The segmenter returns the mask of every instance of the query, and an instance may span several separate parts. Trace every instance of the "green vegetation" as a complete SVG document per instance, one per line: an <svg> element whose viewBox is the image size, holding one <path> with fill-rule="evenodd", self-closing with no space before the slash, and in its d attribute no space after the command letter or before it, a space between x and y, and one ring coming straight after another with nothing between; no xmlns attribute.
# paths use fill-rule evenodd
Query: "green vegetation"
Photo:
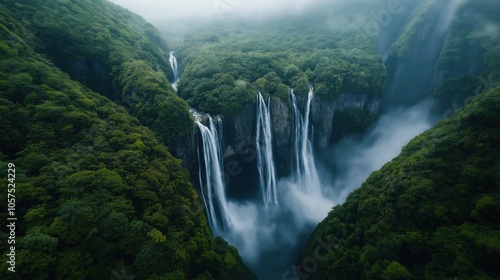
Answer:
<svg viewBox="0 0 500 280"><path fill-rule="evenodd" d="M391 47L388 55L389 59L393 59L397 60L408 59L412 54L412 50L423 46L419 42L424 35L422 29L429 24L429 21L436 21L440 12L442 12L443 7L446 7L447 2L438 2L430 0L421 0L421 2L415 9L403 31ZM420 42L423 43L430 43L428 42Z"/></svg>
<svg viewBox="0 0 500 280"><path fill-rule="evenodd" d="M375 39L366 34L367 14L384 8L381 1L367 4L366 0L356 0L308 17L236 27L224 24L207 27L185 39L176 54L182 63L183 76L179 84L179 98L170 85L174 77L167 60L169 50L156 29L141 18L104 0L3 0L0 4L0 165L16 164L16 260L17 274L7 272L8 262L0 263L0 279L109 279L128 276L143 279L245 280L256 278L244 265L237 251L220 238L213 237L205 219L201 202L179 160L171 155L167 146L185 135L194 126L187 104L207 113L233 115L253 102L257 91L288 101L289 86L299 95L305 96L311 83L320 99L335 99L342 93L364 94L378 98L383 91L386 72L392 75L391 63L409 57L429 16L437 2L423 0L390 50L388 72L377 50ZM326 220L319 225L302 255L302 260L314 255L318 236L334 243L334 250L313 274L314 279L443 279L456 277L462 279L500 279L496 265L500 255L500 196L499 190L500 87L476 97L465 109L409 143L400 156L374 174L341 205L334 208ZM450 107L467 103L470 97L495 85L500 75L500 50L497 26L499 3L493 0L463 1L458 20L454 21L437 66L435 96ZM374 121L376 117L361 109L348 109L335 114L336 133L363 133ZM7 240L8 233L5 227L0 231L0 239ZM10 244L1 242L0 251L7 252ZM0 213L0 219L6 220L9 213Z"/></svg>
<svg viewBox="0 0 500 280"><path fill-rule="evenodd" d="M362 133L366 131L370 126L374 124L378 117L367 112L362 109L347 109L337 113L334 119L334 123L337 124L336 129L336 133L337 137L351 134Z"/></svg>
<svg viewBox="0 0 500 280"><path fill-rule="evenodd" d="M500 77L500 49L497 44L500 39L498 29L500 22L497 16L497 12L500 8L500 2L490 0L442 1L422 0L407 19L396 39L389 49L386 62L389 84L395 79L404 86L395 90L392 97L398 100L394 103L409 105L415 101L410 98L417 95L421 100L426 96L418 95L418 91L411 91L418 85L424 83L425 88L422 92L431 89L436 100L436 107L443 112L450 113L466 105L474 96L494 86ZM427 79L418 79L427 74ZM440 30L446 31L443 37ZM432 77L432 83L427 81ZM409 86L413 81L414 87ZM407 93L405 87L409 88Z"/></svg>
<svg viewBox="0 0 500 280"><path fill-rule="evenodd" d="M50 52L48 45L66 42L59 40L68 36L84 36L68 44L76 49L65 49L62 44L58 50L67 62L71 55L87 57L86 51L100 55L99 48L115 47L112 42L91 41L85 24L99 24L93 17L108 18L112 24L104 32L127 32L128 25L120 17L130 16L133 24L135 17L105 1L3 1L0 5L0 144L0 166L6 170L8 162L16 164L15 215L18 219L16 226L16 274L9 272L5 260L0 265L0 279L112 279L118 275L126 275L141 279L256 279L245 267L236 250L219 238L214 240L205 219L201 202L190 182L188 174L149 128L145 127L123 107L112 102L105 93L99 94L71 78L80 78L61 71L66 69ZM130 53L124 49L121 54L132 57L108 68L120 75L111 74L113 85L123 85L123 94L135 98L144 98L143 103L137 102L131 110L146 124L158 131L158 138L166 142L165 135L175 135L183 130L161 122L169 120L179 127L186 112L186 104L172 93L161 67L152 72L153 65L140 55L154 56L155 52L143 52L139 49ZM30 30L31 25L37 22L31 15L57 4L60 10L52 17L47 15L44 29ZM8 233L6 226L0 230L0 238L7 241ZM1 242L0 251L7 252L9 244ZM55 37L47 38L49 32L65 32ZM119 57L118 52L109 51L109 57ZM0 219L6 221L8 214L3 210ZM1 195L7 198L7 188L3 188ZM80 24L82 29L74 29Z"/></svg>
<svg viewBox="0 0 500 280"><path fill-rule="evenodd" d="M175 94L167 78L173 79L173 74L168 61L168 50L158 31L143 19L114 4L103 0L93 1L89 0L79 1L25 1L4 0L2 5L16 21L23 23L17 35L24 40L29 39L36 52L46 55L59 68L70 75L72 79L79 81L91 89L126 107L129 112L154 131L163 143L168 145L174 140L184 135L192 128L193 122L186 103ZM12 29L11 23L5 22L5 28Z"/></svg>
<svg viewBox="0 0 500 280"><path fill-rule="evenodd" d="M373 173L359 189L350 194L345 203L334 207L326 219L317 227L301 256L302 260L314 256L318 237L328 241L332 246L327 260L321 263L310 279L498 279L500 275L497 265L500 258L500 226L498 218L500 214L500 150L498 144L500 136L500 86L477 97L464 109L449 119L440 122L435 127L419 136L404 147L400 155L377 172Z"/></svg>
<svg viewBox="0 0 500 280"><path fill-rule="evenodd" d="M271 23L255 26L238 23L238 28L223 25L216 25L191 35L185 40L176 53L184 66L184 71L179 84L179 95L197 109L209 113L231 115L253 102L258 90L267 95L275 95L288 101L288 88L293 88L298 95L306 96L310 85L314 85L317 96L328 99L336 98L340 93L357 93L375 96L381 95L385 78L385 68L375 48L373 40L364 33L362 22L356 21L358 25L350 23L352 19L340 16L333 21L329 16L321 15L312 21L306 17L292 20L280 19L279 23Z"/></svg>
<svg viewBox="0 0 500 280"><path fill-rule="evenodd" d="M500 23L497 12L500 8L500 2L487 0L466 1L459 11L457 18L452 23L449 37L439 59L438 71L443 81L436 89L434 93L437 99L443 102L446 107L455 110L464 106L473 96L485 91L494 86L500 81L500 47L498 43L500 39L500 33L497 28Z"/></svg>

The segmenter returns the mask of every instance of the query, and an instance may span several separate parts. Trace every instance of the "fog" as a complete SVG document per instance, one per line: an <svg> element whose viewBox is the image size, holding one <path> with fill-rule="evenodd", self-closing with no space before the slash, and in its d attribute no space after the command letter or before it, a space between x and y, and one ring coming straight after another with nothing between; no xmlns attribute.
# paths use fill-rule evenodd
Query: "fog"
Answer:
<svg viewBox="0 0 500 280"><path fill-rule="evenodd" d="M459 0L450 0L446 10L437 22L434 32L428 32L428 40L424 40L425 46L414 51L416 63L410 64L411 60L403 64L416 67L399 67L394 79L386 81L386 90L383 101L386 105L379 120L360 140L345 139L335 145L317 164L321 182L309 182L320 186L322 192L316 195L303 193L297 183L297 174L281 179L278 184L279 205L264 206L260 200L250 201L228 200L228 213L232 226L230 230L219 234L237 248L245 263L262 279L284 279L283 275L289 275L290 268L313 229L325 218L333 206L344 202L349 193L361 186L368 176L398 155L404 145L417 135L430 128L433 122L430 118L431 100L422 100L428 97L438 55L444 42L442 38ZM315 5L327 3L348 3L343 0L278 0L274 1L254 0L188 0L182 1L138 0L110 0L138 14L155 24L161 25L169 20L180 20L173 25L169 24L169 29L180 30L185 20L199 20L227 19L233 17L244 19L270 18L281 15L294 15L314 9ZM490 36L499 31L496 25L487 25L484 29L484 36ZM176 40L182 40L182 33ZM395 20L393 24L400 23Z"/></svg>
<svg viewBox="0 0 500 280"><path fill-rule="evenodd" d="M278 187L279 195L279 205L273 205L266 207L259 202L245 202L229 201L229 213L232 223L232 229L222 235L230 244L237 247L239 252L249 267L258 274L259 279L282 279L283 275L288 272L295 259L308 236L317 224L323 220L334 205L343 203L350 192L360 187L372 172L377 170L398 155L403 147L413 138L431 127L432 123L430 117L431 100L426 100L410 108L400 108L384 114L367 134L359 140L346 139L340 142L321 161L330 163L328 167L324 166L318 170L321 180L320 185L322 192L316 195L304 193L296 183L297 179L296 174L280 180ZM330 170L336 170L334 175Z"/></svg>
<svg viewBox="0 0 500 280"><path fill-rule="evenodd" d="M292 177L281 179L278 185L279 195L279 205L264 206L259 202L245 202L229 201L229 213L232 223L231 231L221 234L231 245L236 246L245 263L262 279L281 279L294 261L307 237L317 224L326 217L328 213L334 205L333 198L323 194L305 194L296 183L296 177ZM322 182L321 187L325 192L332 187Z"/></svg>
<svg viewBox="0 0 500 280"><path fill-rule="evenodd" d="M393 159L401 152L401 148L417 135L423 132L431 127L433 122L430 117L431 100L426 100L411 108L398 108L382 116L371 131L360 141L355 141L351 139L344 140L337 145L333 151L329 154L329 158L333 159L334 167L338 175L334 177L334 190L338 195L335 199L336 204L343 203L350 193L361 186L361 185L373 171L379 170L385 164Z"/></svg>
<svg viewBox="0 0 500 280"><path fill-rule="evenodd" d="M259 17L280 14L284 14L291 15L299 13L312 4L323 1L321 0L275 0L271 1L263 0L193 0L175 1L153 0L109 0L142 16L149 21L155 23L161 22L167 19L204 19L223 18L227 16L234 16Z"/></svg>

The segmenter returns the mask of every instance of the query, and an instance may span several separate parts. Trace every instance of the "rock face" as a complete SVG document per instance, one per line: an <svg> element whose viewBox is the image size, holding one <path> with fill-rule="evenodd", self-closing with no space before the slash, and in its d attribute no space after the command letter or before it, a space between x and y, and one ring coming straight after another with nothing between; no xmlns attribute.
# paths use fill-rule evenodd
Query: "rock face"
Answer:
<svg viewBox="0 0 500 280"><path fill-rule="evenodd" d="M271 100L270 110L271 114L271 122L273 135L273 148L277 171L278 171L278 175L286 175L286 174L290 168L289 164L291 160L292 150L292 118L290 105L278 98L273 97Z"/></svg>
<svg viewBox="0 0 500 280"><path fill-rule="evenodd" d="M91 89L104 95L109 98L114 99L121 95L116 95L112 85L112 80L110 77L110 72L106 63L102 61L96 60L77 58L69 60L65 60L56 58L54 60L57 66L69 74L73 79L77 80Z"/></svg>
<svg viewBox="0 0 500 280"><path fill-rule="evenodd" d="M89 60L81 59L76 59L69 62L69 70L70 75L80 77L88 77L95 76L101 79L105 79L108 74L107 67L102 62L98 61Z"/></svg>
<svg viewBox="0 0 500 280"><path fill-rule="evenodd" d="M334 119L336 112L340 112L347 109L361 109L371 114L377 114L379 107L379 100L366 94L358 94L346 93L340 95L338 99L334 100L323 100L316 97L313 101L311 109L311 118L314 131L314 147L316 152L321 152L326 150L332 143L332 137L335 127Z"/></svg>
<svg viewBox="0 0 500 280"><path fill-rule="evenodd" d="M169 148L170 152L177 158L182 160L182 166L188 170L190 174L192 179L197 178L198 170L198 160L197 147L198 135L199 133L194 123L193 126L189 133L184 137L174 142ZM197 180L192 181L197 183Z"/></svg>
<svg viewBox="0 0 500 280"><path fill-rule="evenodd" d="M256 105L254 104L249 106L238 114L232 117L226 117L223 119L224 123L224 142L227 150L224 153L224 158L227 159L239 154L244 150L251 146L255 146L256 109Z"/></svg>
<svg viewBox="0 0 500 280"><path fill-rule="evenodd" d="M248 182L248 178L253 178L256 172L256 163L255 154L256 150L255 141L257 112L255 104L249 106L235 116L224 118L224 151L224 164L227 180L230 188L237 186L231 186L237 183L241 185L241 180L245 179L245 186ZM360 109L374 115L378 113L379 107L379 100L375 97L364 94L344 93L334 100L324 100L316 96L312 103L310 114L313 136L314 149L316 153L321 153L333 144L333 136L336 125L335 120L336 113L349 109ZM272 96L270 104L274 158L279 177L289 175L291 158L293 152L293 129L291 109L291 103L280 99ZM197 151L200 139L197 130L194 125L192 131L184 138L176 142L171 148L172 153L183 161L183 165L189 170L196 182L198 174L198 159ZM300 110L304 113L305 98L299 98L298 103ZM234 170L239 172L232 172Z"/></svg>

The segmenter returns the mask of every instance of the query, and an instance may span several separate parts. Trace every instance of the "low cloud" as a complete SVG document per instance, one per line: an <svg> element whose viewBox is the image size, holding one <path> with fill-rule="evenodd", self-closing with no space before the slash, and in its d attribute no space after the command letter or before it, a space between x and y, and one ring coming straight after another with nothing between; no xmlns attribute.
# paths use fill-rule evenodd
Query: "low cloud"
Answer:
<svg viewBox="0 0 500 280"><path fill-rule="evenodd" d="M303 193L296 183L296 178L292 177L281 179L278 185L279 195L279 205L271 205L267 207L258 202L243 202L229 201L229 213L232 224L232 229L222 235L230 244L237 247L240 254L250 268L258 274L259 278L266 279L281 279L282 274L293 262L293 258L297 256L297 250L310 232L324 218L334 205L334 201L319 193L315 195ZM320 186L324 191L329 187L325 185Z"/></svg>
<svg viewBox="0 0 500 280"><path fill-rule="evenodd" d="M399 155L403 146L416 136L428 129L433 125L429 119L431 105L429 100L427 100L409 109L397 109L382 116L368 136L359 143L348 139L340 143L329 157L335 159L333 164L338 174L334 180L334 188L338 195L335 201L337 203L343 203L348 195L362 184L372 172L380 169L383 165Z"/></svg>
<svg viewBox="0 0 500 280"><path fill-rule="evenodd" d="M259 18L276 15L291 15L300 13L312 5L323 0L276 0L272 1L264 0L193 0L175 1L153 0L109 0L112 2L130 10L142 16L152 22L160 22L169 19L205 19L227 17L236 17Z"/></svg>

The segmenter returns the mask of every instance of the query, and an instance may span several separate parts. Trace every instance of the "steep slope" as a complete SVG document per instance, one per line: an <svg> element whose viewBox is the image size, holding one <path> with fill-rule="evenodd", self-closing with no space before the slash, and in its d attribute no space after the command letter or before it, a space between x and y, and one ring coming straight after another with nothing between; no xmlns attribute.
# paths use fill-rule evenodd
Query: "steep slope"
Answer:
<svg viewBox="0 0 500 280"><path fill-rule="evenodd" d="M457 20L453 21L450 29L450 33L440 55L436 71L434 95L441 104L441 110L448 115L461 108L473 97L499 84L500 80L500 38L500 20L497 15L500 8L500 2L492 0L480 0L478 1L465 1L457 13Z"/></svg>
<svg viewBox="0 0 500 280"><path fill-rule="evenodd" d="M427 98L432 94L436 101L436 110L442 116L447 116L461 108L471 100L473 96L485 91L497 84L499 80L500 58L500 50L498 46L500 39L500 21L496 14L500 8L500 2L492 0L451 0L441 1L423 0L401 25L400 31L391 30L392 35L397 37L387 50L385 64L387 68L388 76L386 91L383 97L383 109L400 106L409 106ZM380 36L381 41L387 36Z"/></svg>
<svg viewBox="0 0 500 280"><path fill-rule="evenodd" d="M58 3L61 8L55 18L71 17L71 11L90 15L96 11L84 5L100 8L109 3L100 1L51 1L25 2L3 1L0 6L0 166L7 168L9 162L15 165L15 181L0 192L7 199L7 188L15 204L13 216L17 218L14 244L1 243L0 251L9 252L15 247L15 273L8 271L9 264L4 253L0 267L0 279L116 279L254 279L254 275L245 268L236 250L220 239L214 239L204 217L202 205L191 184L187 173L150 129L144 126L123 107L84 86L56 67L57 61L39 48L55 42L57 38L41 43L40 35L29 28L36 20L30 12L36 13L33 5L50 5ZM136 84L140 89L141 79L150 79L151 70L127 68L127 75L137 78ZM0 239L7 240L10 233L4 225L0 232ZM66 30L82 36L89 33L79 32L71 26L65 26ZM109 45L87 45L78 47L98 49ZM161 96L159 91L155 98L166 101L175 96ZM5 222L9 216L6 211L2 211L0 218ZM113 18L114 12L110 10L101 16ZM143 60L135 60L136 63L145 65ZM119 21L117 25L127 26L125 22ZM132 51L131 56L141 54ZM163 81L153 85L159 87ZM8 206L2 203L3 210Z"/></svg>
<svg viewBox="0 0 500 280"><path fill-rule="evenodd" d="M285 102L289 102L289 86L300 96L307 96L310 84L314 84L316 95L325 99L336 99L343 93L365 94L376 97L382 93L385 70L371 39L367 37L359 42L349 40L345 32L348 19L339 19L332 23L328 16L321 16L312 21L305 16L297 19L283 19L255 26L239 22L234 23L237 29L229 24L211 26L188 37L179 48L178 53L184 67L184 72L179 84L179 95L188 101L190 105L203 112L230 116L235 114L254 102L257 89L265 95L276 96ZM362 32L362 28L349 27L355 37Z"/></svg>
<svg viewBox="0 0 500 280"><path fill-rule="evenodd" d="M291 173L292 112L290 87L297 96L300 108L304 108L310 85L314 86L315 97L311 109L311 123L316 128L312 131L315 151L319 153L324 152L332 143L345 136L360 135L377 119L380 95L383 91L385 68L376 48L376 40L365 33L363 17L354 12L360 1L321 9L319 15L316 9L296 17L281 17L253 22L228 19L224 22L208 25L189 35L180 44L175 53L180 63L182 75L178 85L178 95L200 112L223 115L225 119L224 141L225 145L225 162L244 162L238 152L255 145L256 93L261 92L267 103L270 98L273 145L279 176L286 176ZM192 170L196 170L196 156L189 144L196 142L191 138L180 141L179 145L172 145L173 151ZM230 182L229 189L251 189L255 182L251 178L255 178L252 170L256 170L252 162ZM370 3L363 14L371 8L377 9L384 5Z"/></svg>
<svg viewBox="0 0 500 280"><path fill-rule="evenodd" d="M344 204L336 206L315 230L301 256L297 270L301 279L496 279L500 277L497 261L500 257L500 226L498 218L500 214L500 146L500 88L498 87L475 98L466 108L450 118L441 122L409 143L398 157L370 176L362 186L350 195Z"/></svg>
<svg viewBox="0 0 500 280"><path fill-rule="evenodd" d="M116 5L104 0L93 1L89 0L79 1L24 1L5 0L0 4L19 22L23 23L19 35L24 39L31 33L32 43L36 51L45 55L59 68L94 91L104 95L123 106L143 124L149 127L159 136L163 143L168 145L175 139L184 135L194 125L186 103L175 94L167 78L174 79L168 60L168 50L159 33L153 26L140 17Z"/></svg>
<svg viewBox="0 0 500 280"><path fill-rule="evenodd" d="M383 103L384 111L400 106L409 107L430 97L432 92L433 80L438 59L448 36L451 22L455 18L455 12L461 1L457 0L447 0L441 1L423 0L408 18L405 24L402 28L402 32L391 46L388 52L385 63L388 71L388 78L383 99Z"/></svg>

